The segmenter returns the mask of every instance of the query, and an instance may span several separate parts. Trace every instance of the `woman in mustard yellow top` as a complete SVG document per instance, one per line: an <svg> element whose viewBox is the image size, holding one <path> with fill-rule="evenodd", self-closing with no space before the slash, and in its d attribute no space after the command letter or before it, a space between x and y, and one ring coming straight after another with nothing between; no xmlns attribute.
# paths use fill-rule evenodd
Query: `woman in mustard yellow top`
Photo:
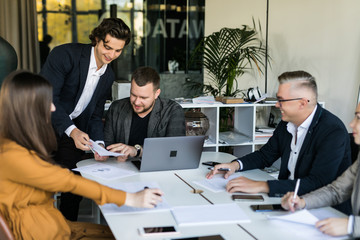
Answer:
<svg viewBox="0 0 360 240"><path fill-rule="evenodd" d="M44 78L39 75L23 71L18 71L9 75L2 84L0 96L0 213L6 220L14 235L15 239L34 239L38 240L69 239L76 224L65 220L61 213L53 205L53 192L71 192L92 199L99 204L114 203L120 206L124 204L131 206L153 208L161 199L162 192L158 189L148 189L135 193L127 193L107 187L93 181L75 175L67 169L54 165L50 153L56 149L56 139L51 124L51 111L55 111L55 107L52 103L52 87Z"/></svg>

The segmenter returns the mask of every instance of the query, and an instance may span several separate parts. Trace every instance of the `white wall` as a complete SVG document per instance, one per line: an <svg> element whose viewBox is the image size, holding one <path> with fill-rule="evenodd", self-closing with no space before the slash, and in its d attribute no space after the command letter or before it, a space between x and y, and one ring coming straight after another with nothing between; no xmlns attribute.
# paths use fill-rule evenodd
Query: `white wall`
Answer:
<svg viewBox="0 0 360 240"><path fill-rule="evenodd" d="M326 103L325 107L339 117L350 130L348 126L354 115L360 82L360 16L359 12L360 0L270 0L269 11L269 53L272 58L272 67L268 69L268 93L274 97L278 87L277 76L286 71L301 70L307 71L317 79L319 93L319 100ZM239 27L244 24L252 25L252 16L256 20L260 20L262 27L263 36L265 40L266 0L207 0L205 8L205 36L224 27ZM239 79L239 88L244 89L258 85L264 93L265 84L264 76L259 76L255 73L251 73Z"/></svg>

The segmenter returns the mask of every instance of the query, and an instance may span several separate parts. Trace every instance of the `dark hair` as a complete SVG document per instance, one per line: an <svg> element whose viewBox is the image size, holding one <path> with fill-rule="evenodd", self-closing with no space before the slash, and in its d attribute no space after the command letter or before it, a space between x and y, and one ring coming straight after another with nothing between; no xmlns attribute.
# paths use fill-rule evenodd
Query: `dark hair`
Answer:
<svg viewBox="0 0 360 240"><path fill-rule="evenodd" d="M43 42L47 44L48 44L52 41L53 37L51 35L47 34L43 37Z"/></svg>
<svg viewBox="0 0 360 240"><path fill-rule="evenodd" d="M50 111L52 100L52 86L47 80L40 75L25 71L15 71L6 77L2 85L0 95L0 146L3 146L5 140L9 140L13 141L22 146L30 151L34 151L41 159L52 162L50 155L52 151L56 150L56 139L54 131L51 124L51 111Z"/></svg>
<svg viewBox="0 0 360 240"><path fill-rule="evenodd" d="M130 29L121 19L117 18L105 18L98 27L94 28L89 36L89 38L91 41L93 46L97 45L96 37L99 40L105 41L106 35L109 34L113 37L119 39L124 40L125 42L125 46L128 45L131 39L131 33Z"/></svg>
<svg viewBox="0 0 360 240"><path fill-rule="evenodd" d="M296 87L299 88L307 88L313 91L314 94L317 101L318 94L317 87L317 85L315 79L312 75L304 71L299 71L285 72L281 74L278 78L279 83L282 84L288 82L297 82Z"/></svg>
<svg viewBox="0 0 360 240"><path fill-rule="evenodd" d="M139 86L144 86L148 84L148 83L152 83L154 88L154 91L158 90L160 86L160 77L159 75L153 68L149 67L139 67L133 72L132 77L131 79L135 81L135 83Z"/></svg>

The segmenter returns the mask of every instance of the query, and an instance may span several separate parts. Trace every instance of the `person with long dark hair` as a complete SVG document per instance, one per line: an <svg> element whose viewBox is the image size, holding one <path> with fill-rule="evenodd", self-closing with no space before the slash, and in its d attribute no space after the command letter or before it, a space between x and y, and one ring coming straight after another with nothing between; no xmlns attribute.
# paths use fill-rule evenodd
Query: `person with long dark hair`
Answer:
<svg viewBox="0 0 360 240"><path fill-rule="evenodd" d="M0 172L0 214L4 217L13 233L15 239L79 239L85 235L96 239L96 235L102 239L108 237L113 238L111 232L107 227L95 224L73 222L66 220L60 212L54 206L53 196L55 192L71 192L94 200L97 204L114 203L119 206L123 205L152 208L161 200L162 191L158 189L148 189L135 193L128 193L110 188L95 182L74 174L70 171L54 164L51 153L56 150L57 143L51 120L51 112L55 111L55 107L52 101L52 86L46 79L39 75L24 71L17 71L10 74L3 83L0 94L0 161L1 165Z"/></svg>

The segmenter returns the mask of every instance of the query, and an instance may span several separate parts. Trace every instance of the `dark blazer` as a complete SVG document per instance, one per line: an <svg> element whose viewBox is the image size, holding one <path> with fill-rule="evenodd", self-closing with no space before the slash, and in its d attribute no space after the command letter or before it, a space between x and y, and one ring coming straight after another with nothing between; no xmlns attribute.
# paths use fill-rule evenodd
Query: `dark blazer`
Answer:
<svg viewBox="0 0 360 240"><path fill-rule="evenodd" d="M148 126L147 137L159 137L182 136L186 136L184 111L180 105L171 100L158 97L155 102L155 104L150 116ZM104 135L105 133L105 142L106 146L116 143L121 143L128 144L133 113L133 109L130 102L129 98L125 98L113 102L108 110L105 122Z"/></svg>
<svg viewBox="0 0 360 240"><path fill-rule="evenodd" d="M281 165L278 180L272 180L268 181L270 191L268 196L279 197L288 192L294 190L297 178L301 178L301 182L298 194L301 195L312 191L332 182L350 166L351 160L350 140L346 128L339 118L323 108L318 104L314 117L306 135L298 157L295 169L295 180L289 180L288 162L291 149L290 147L292 136L287 130L287 122L281 121L268 142L259 150L239 159L243 162L243 170L262 168L271 166L277 159L281 158Z"/></svg>
<svg viewBox="0 0 360 240"><path fill-rule="evenodd" d="M102 120L105 102L115 77L109 65L105 72L100 78L91 100L88 105L80 115L76 119L70 120L69 116L74 109L82 93L87 77L91 53L91 44L84 44L72 43L55 47L51 52L47 60L40 73L53 85L53 101L56 107L56 111L52 115L52 123L58 136L62 136L67 128L73 124L82 131L86 132L92 140L103 140L103 125Z"/></svg>

